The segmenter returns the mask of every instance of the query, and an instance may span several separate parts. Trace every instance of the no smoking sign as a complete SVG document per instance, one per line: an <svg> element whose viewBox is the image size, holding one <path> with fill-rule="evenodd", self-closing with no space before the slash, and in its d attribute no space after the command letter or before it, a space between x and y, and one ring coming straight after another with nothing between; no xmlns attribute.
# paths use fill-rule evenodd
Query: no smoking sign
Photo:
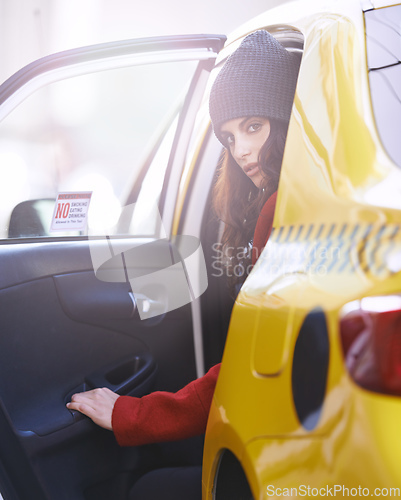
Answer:
<svg viewBox="0 0 401 500"><path fill-rule="evenodd" d="M85 229L87 225L87 218L92 192L68 192L63 193L59 193L57 197L51 224L50 231L80 231Z"/></svg>

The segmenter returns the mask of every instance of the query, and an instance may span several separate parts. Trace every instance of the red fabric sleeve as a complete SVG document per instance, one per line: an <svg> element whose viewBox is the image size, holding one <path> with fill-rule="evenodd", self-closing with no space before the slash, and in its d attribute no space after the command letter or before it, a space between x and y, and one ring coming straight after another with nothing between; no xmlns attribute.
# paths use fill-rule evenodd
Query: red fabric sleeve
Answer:
<svg viewBox="0 0 401 500"><path fill-rule="evenodd" d="M268 199L264 205L258 218L254 234L253 244L252 251L252 264L255 264L264 248L271 233L272 229L275 209L277 197L277 192L274 192Z"/></svg>
<svg viewBox="0 0 401 500"><path fill-rule="evenodd" d="M178 440L202 434L205 432L210 408L216 383L220 368L220 364L213 367L202 377L193 381L176 393L162 392L154 392L141 398L121 396L117 399L113 410L112 419L113 431L118 443L122 446L136 446L158 442Z"/></svg>

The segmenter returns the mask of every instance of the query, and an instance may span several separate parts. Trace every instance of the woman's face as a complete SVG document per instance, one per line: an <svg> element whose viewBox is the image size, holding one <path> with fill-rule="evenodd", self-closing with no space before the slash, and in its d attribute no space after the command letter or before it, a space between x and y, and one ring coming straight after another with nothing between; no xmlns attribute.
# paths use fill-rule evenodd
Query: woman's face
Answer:
<svg viewBox="0 0 401 500"><path fill-rule="evenodd" d="M265 143L270 134L270 123L267 118L253 117L246 117L230 120L224 123L221 128L221 134L224 141L227 145L234 159L243 171L252 181L257 188L261 187L263 176L261 166L259 163L259 154L262 147Z"/></svg>

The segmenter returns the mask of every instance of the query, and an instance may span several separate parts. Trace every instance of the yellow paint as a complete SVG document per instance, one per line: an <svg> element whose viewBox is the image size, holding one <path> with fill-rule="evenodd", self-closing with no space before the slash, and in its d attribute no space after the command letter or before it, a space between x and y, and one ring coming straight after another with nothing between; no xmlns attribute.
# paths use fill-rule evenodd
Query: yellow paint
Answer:
<svg viewBox="0 0 401 500"><path fill-rule="evenodd" d="M345 303L369 295L400 293L401 237L396 230L401 223L401 212L391 207L366 202L371 188L398 170L384 152L377 135L369 96L363 16L358 1L333 1L286 4L247 24L243 29L243 34L264 27L282 24L291 25L304 34L305 44L281 177L273 233L265 250L243 288L234 307L220 374L210 414L205 444L203 479L203 499L212 499L212 487L222 450L230 449L241 462L256 500L271 498L265 491L269 485L279 488L298 488L302 485L318 488L328 488L340 485L349 488L382 488L401 487L401 398L371 393L356 386L350 378L344 365L338 330L339 312ZM306 315L318 305L325 311L330 345L330 352L325 401L316 427L308 432L299 422L293 401L291 380L293 353L299 331ZM234 41L243 36L238 29L229 40ZM273 268L276 261L282 266Z"/></svg>

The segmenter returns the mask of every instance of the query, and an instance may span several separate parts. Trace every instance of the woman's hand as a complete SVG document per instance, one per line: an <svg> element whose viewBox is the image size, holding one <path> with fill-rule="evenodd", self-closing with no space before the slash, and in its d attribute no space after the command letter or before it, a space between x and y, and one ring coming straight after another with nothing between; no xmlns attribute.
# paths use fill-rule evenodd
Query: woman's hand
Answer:
<svg viewBox="0 0 401 500"><path fill-rule="evenodd" d="M69 410L76 410L82 413L92 419L94 423L108 430L112 430L112 414L115 403L119 396L119 395L106 388L100 388L81 393L75 394L71 397L71 402L66 405Z"/></svg>

